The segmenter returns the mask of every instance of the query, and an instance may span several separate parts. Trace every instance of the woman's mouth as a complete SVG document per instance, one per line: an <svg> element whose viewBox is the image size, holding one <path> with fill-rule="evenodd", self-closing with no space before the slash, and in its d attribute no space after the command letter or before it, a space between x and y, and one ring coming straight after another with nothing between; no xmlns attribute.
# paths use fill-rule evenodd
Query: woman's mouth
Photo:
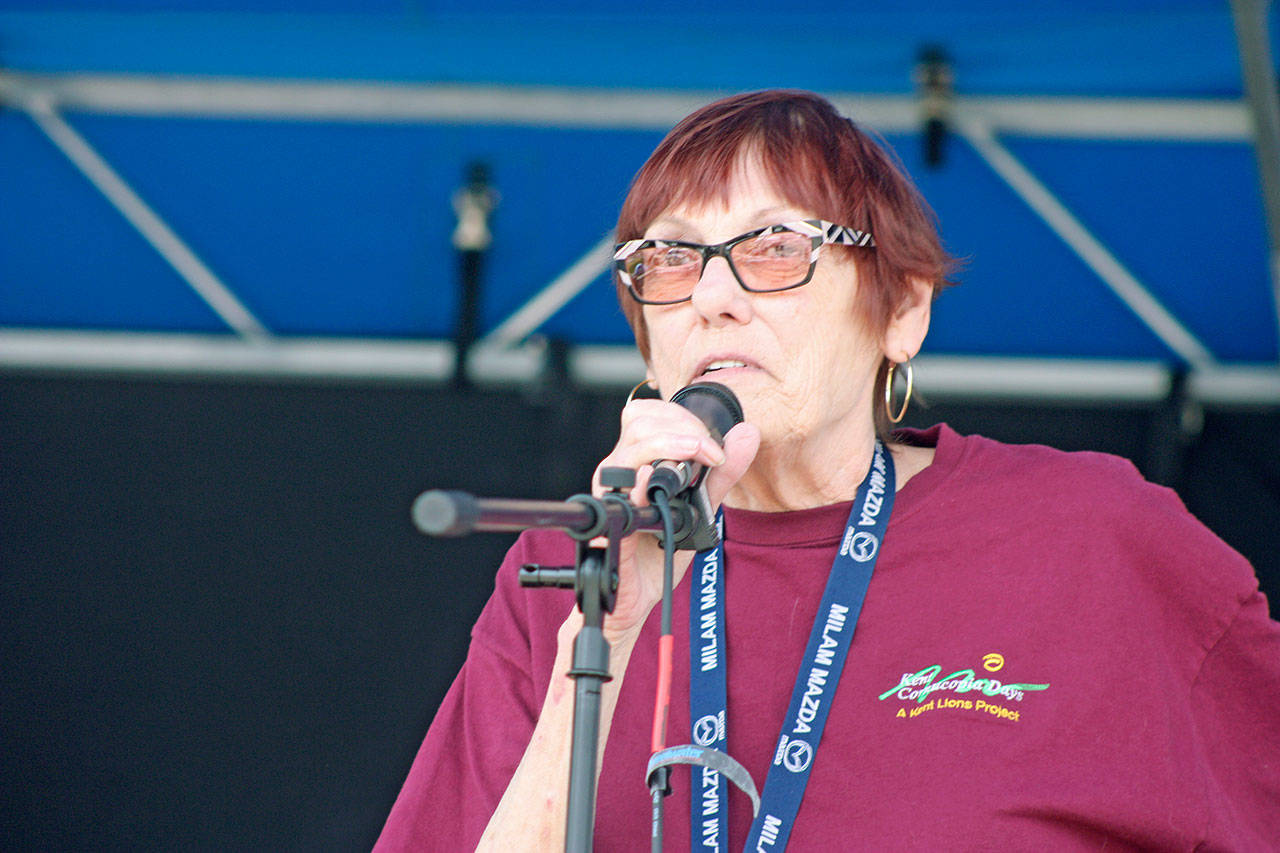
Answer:
<svg viewBox="0 0 1280 853"><path fill-rule="evenodd" d="M756 371L761 369L759 365L743 356L726 356L709 357L699 364L693 376L694 380L704 378L714 378L718 375L723 375L727 372L734 373L745 370Z"/></svg>
<svg viewBox="0 0 1280 853"><path fill-rule="evenodd" d="M721 370L747 367L746 362L738 360L719 360L709 363L703 371L703 375Z"/></svg>

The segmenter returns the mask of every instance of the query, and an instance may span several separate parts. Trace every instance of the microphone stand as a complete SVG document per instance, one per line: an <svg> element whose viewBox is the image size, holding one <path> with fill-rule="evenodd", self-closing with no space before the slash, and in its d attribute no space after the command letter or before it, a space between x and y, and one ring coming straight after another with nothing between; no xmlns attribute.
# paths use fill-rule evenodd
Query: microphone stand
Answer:
<svg viewBox="0 0 1280 853"><path fill-rule="evenodd" d="M426 534L457 537L475 531L517 531L533 527L562 528L578 542L575 567L522 566L518 577L523 587L573 588L585 620L575 639L570 677L575 680L575 693L565 848L568 853L589 853L592 849L596 794L596 778L602 685L613 678L608 670L610 646L603 634L603 619L615 607L618 582L618 548L622 538L640 530L663 531L661 512L655 507L635 507L627 496L635 481L635 470L624 468L606 468L601 471L601 483L607 490L604 496L576 495L563 502L478 498L463 492L426 491L413 504L413 522ZM694 526L694 514L682 500L671 501L677 540ZM591 547L588 542L600 536L606 537L606 548Z"/></svg>
<svg viewBox="0 0 1280 853"><path fill-rule="evenodd" d="M589 853L593 846L601 698L603 684L613 678L608 669L610 646L603 633L603 617L614 609L618 581L618 547L622 537L624 513L606 514L605 533L607 544L605 548L591 547L581 533L571 533L577 540L577 562L572 583L578 606L583 614L583 623L574 641L572 665L568 675L574 679L575 690L565 844L566 853ZM561 587L569 585L559 573L566 570L524 565L520 572L520 584L530 587ZM604 498L625 503L625 493L621 487L611 488ZM630 483L634 485L634 472L630 472Z"/></svg>

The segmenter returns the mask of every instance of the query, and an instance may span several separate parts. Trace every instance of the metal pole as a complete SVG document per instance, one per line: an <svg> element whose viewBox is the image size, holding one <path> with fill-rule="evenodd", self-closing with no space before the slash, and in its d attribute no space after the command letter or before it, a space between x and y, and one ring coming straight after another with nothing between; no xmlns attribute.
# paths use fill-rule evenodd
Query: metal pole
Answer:
<svg viewBox="0 0 1280 853"><path fill-rule="evenodd" d="M245 339L256 343L269 342L272 337L270 332L148 204L133 189L85 139L64 121L53 104L46 99L33 98L23 105L30 117L53 143L227 325Z"/></svg>
<svg viewBox="0 0 1280 853"><path fill-rule="evenodd" d="M1277 331L1280 336L1280 95L1277 90L1276 72L1271 55L1266 21L1270 0L1230 0L1242 64L1245 91L1253 119L1255 147L1259 168L1266 216L1269 245L1269 268L1276 310Z"/></svg>
<svg viewBox="0 0 1280 853"><path fill-rule="evenodd" d="M1029 169L1001 144L988 124L977 116L964 116L957 121L957 128L977 153L1010 187L1102 280L1129 309L1133 311L1164 344L1187 364L1198 371L1216 366L1211 352L1169 311L1148 290Z"/></svg>
<svg viewBox="0 0 1280 853"><path fill-rule="evenodd" d="M454 335L456 355L454 385L461 390L470 387L468 368L472 346L478 335L480 320L482 261L492 242L489 220L498 202L498 195L489 183L489 168L485 162L475 161L468 165L466 184L453 194L452 203L458 220L451 239L459 254L459 313Z"/></svg>

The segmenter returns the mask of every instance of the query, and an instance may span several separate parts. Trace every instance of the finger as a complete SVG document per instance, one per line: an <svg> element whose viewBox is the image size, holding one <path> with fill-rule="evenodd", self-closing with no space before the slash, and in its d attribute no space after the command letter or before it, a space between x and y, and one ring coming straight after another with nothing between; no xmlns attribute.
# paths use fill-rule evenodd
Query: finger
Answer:
<svg viewBox="0 0 1280 853"><path fill-rule="evenodd" d="M647 506L649 502L647 495L648 484L654 470L652 464L644 464L637 469L636 480L636 486L631 490L630 499L633 504L637 506Z"/></svg>
<svg viewBox="0 0 1280 853"><path fill-rule="evenodd" d="M723 500L733 486L748 470L759 449L761 438L760 431L755 425L745 422L736 425L726 434L724 448L725 461L708 472L706 481L708 498L713 506L718 506Z"/></svg>
<svg viewBox="0 0 1280 853"><path fill-rule="evenodd" d="M644 434L651 431L693 435L701 437L709 437L709 432L705 423L689 410L679 405L657 400L636 400L624 407L621 416L621 435L624 440L627 435Z"/></svg>
<svg viewBox="0 0 1280 853"><path fill-rule="evenodd" d="M626 467L634 470L658 460L692 460L706 466L715 466L723 463L726 457L720 445L706 433L704 426L702 435L692 435L685 432L670 432L657 425L647 421L639 423L619 440L619 444L598 466L593 481L598 484L600 471L607 467Z"/></svg>
<svg viewBox="0 0 1280 853"><path fill-rule="evenodd" d="M647 478L646 469L651 469L652 463L660 459L683 460L693 459L706 464L710 464L706 459L708 452L699 438L685 435L653 434L637 438L625 439L598 465L593 478L593 489L597 494L602 493L600 487L600 474L606 467L621 467L636 471L636 485L642 485Z"/></svg>
<svg viewBox="0 0 1280 853"><path fill-rule="evenodd" d="M648 416L660 416L677 419L684 418L691 418L693 422L701 423L700 419L689 410L680 405L657 399L637 399L626 404L621 411L621 421L624 427L631 421L639 417Z"/></svg>

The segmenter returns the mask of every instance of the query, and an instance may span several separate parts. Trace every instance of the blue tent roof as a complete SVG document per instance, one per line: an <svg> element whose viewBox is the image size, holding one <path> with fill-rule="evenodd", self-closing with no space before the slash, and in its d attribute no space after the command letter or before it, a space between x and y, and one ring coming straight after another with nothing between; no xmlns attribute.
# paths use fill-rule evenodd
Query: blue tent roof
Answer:
<svg viewBox="0 0 1280 853"><path fill-rule="evenodd" d="M123 82L358 81L387 85L485 87L519 97L606 91L622 99L641 93L715 92L782 86L912 99L914 65L922 44L940 44L953 60L957 95L1020 100L1140 98L1240 106L1241 73L1228 6L1220 2L912 2L884 8L799 11L759 1L701 3L696 11L667 0L624 12L602 3L556 2L532 11L524 3L483 0L459 15L442 3L271 2L0 2L0 64L16 86L86 79L106 91ZM660 122L536 123L519 118L367 120L112 107L72 100L57 112L273 335L407 339L448 337L457 314L450 197L471 160L488 161L500 194L481 321L491 331L606 235L630 177L665 129ZM1208 130L1199 136L1004 132L1000 140L1218 361L1274 364L1280 357L1256 161L1247 134ZM942 168L926 167L914 128L881 127L935 209L948 247L966 260L959 286L940 299L927 351L937 354L1178 360L1180 355L1133 312L961 137L951 139ZM221 333L228 325L123 219L21 108L0 111L0 325L12 329L79 329ZM537 327L540 332L583 344L630 341L604 274Z"/></svg>
<svg viewBox="0 0 1280 853"><path fill-rule="evenodd" d="M1232 97L1241 95L1241 75L1228 5L1220 0L1085 2L993 0L846 4L792 9L767 0L691 4L669 0L626 6L594 0L532 4L510 0L478 0L459 13L457 3L319 0L148 2L141 0L5 0L0 3L0 53L6 66L31 71L91 71L576 86L749 89L786 85L825 91L911 92L910 68L920 44L939 43L950 49L962 90L987 94L1140 95L1162 97Z"/></svg>

